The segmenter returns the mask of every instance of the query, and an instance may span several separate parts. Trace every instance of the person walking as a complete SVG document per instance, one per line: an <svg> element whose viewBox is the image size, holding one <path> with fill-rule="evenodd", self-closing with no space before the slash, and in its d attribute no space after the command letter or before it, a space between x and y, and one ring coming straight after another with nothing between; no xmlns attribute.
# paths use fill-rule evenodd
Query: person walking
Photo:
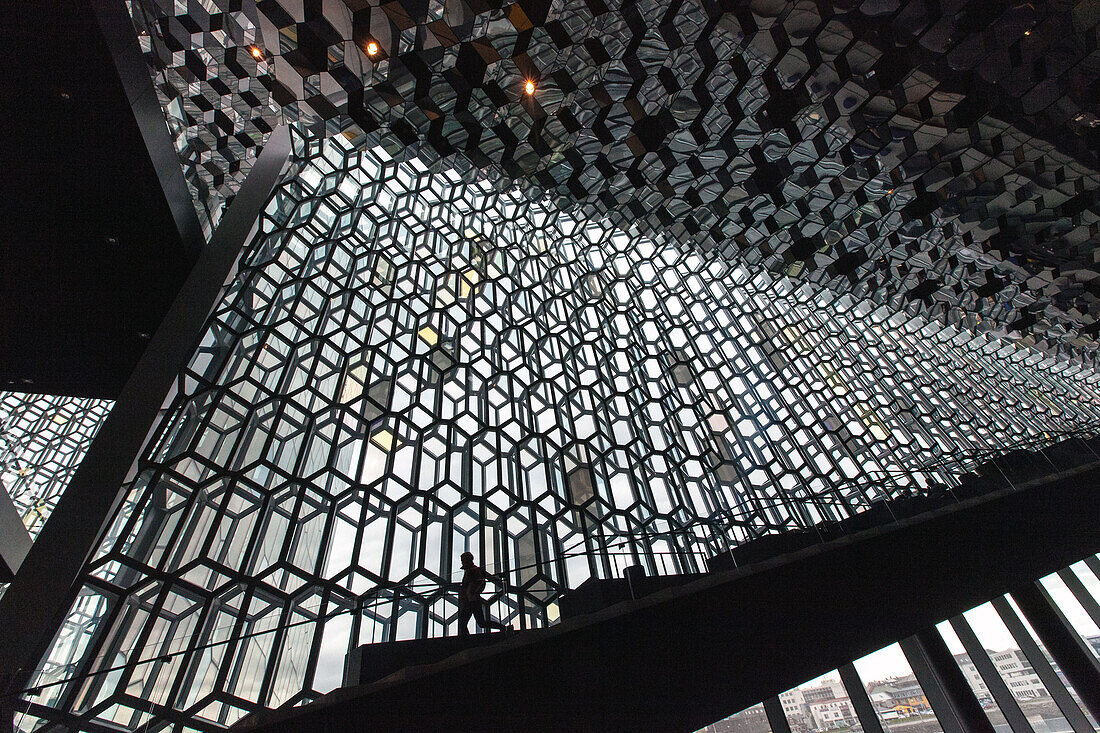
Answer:
<svg viewBox="0 0 1100 733"><path fill-rule="evenodd" d="M459 591L459 636L465 636L469 634L468 624L472 616L479 627L486 631L491 629L504 630L511 630L510 627L494 620L490 617L484 600L481 595L485 588L487 578L502 586L504 582L499 577L490 575L475 563L473 553L465 552L460 556L461 566L464 571Z"/></svg>

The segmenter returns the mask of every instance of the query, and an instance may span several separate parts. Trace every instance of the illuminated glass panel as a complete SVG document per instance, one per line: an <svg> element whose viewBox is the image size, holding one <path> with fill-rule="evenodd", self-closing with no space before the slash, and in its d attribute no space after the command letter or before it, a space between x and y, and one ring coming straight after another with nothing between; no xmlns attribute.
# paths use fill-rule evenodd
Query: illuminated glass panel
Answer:
<svg viewBox="0 0 1100 733"><path fill-rule="evenodd" d="M1093 373L1025 347L770 276L687 250L673 236L635 235L418 162L395 162L379 150L360 151L338 136L324 143L298 139L295 172L279 187L153 435L124 501L83 577L83 586L36 679L47 687L31 700L29 716L80 727L92 720L132 729L151 719L216 730L257 709L307 701L337 685L345 653L356 644L455 633L457 556L469 549L491 570L508 574L509 588L493 598L495 614L518 629L554 623L559 593L592 577L613 577L633 563L664 574L702 571L705 559L741 541L859 512L874 498L954 481L963 467L940 461L945 455L1033 439L1055 441L1061 431L1092 425L1100 414Z"/></svg>

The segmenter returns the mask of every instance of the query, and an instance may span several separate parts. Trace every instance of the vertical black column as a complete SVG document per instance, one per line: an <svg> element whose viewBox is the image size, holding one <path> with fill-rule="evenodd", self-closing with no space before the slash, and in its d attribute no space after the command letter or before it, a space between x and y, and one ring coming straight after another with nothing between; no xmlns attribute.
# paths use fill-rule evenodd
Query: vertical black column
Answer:
<svg viewBox="0 0 1100 733"><path fill-rule="evenodd" d="M1010 592L1012 597L1030 624L1094 718L1100 721L1100 665L1083 640L1041 584L1035 581Z"/></svg>
<svg viewBox="0 0 1100 733"><path fill-rule="evenodd" d="M851 662L838 668L840 676L855 710L864 733L883 733L882 726L870 700L859 674Z"/></svg>
<svg viewBox="0 0 1100 733"><path fill-rule="evenodd" d="M0 691L17 692L24 687L67 612L80 573L125 494L124 487L165 400L201 338L205 324L253 231L290 155L290 131L283 126L270 134L267 144L199 258L85 456L6 594L0 600ZM12 704L10 697L0 704L0 730L12 723L6 708Z"/></svg>
<svg viewBox="0 0 1100 733"><path fill-rule="evenodd" d="M1038 645L1031 636L1005 596L999 596L990 602L1017 643L1035 672L1073 729L1078 733L1093 733L1093 729L1087 718L1066 689Z"/></svg>
<svg viewBox="0 0 1100 733"><path fill-rule="evenodd" d="M1014 733L1031 733L1032 729L1014 697L965 617L960 615L949 620L951 625L994 700L998 705L1007 722Z"/></svg>
<svg viewBox="0 0 1100 733"><path fill-rule="evenodd" d="M763 702L764 709L773 733L792 733L789 723L783 710L781 702L778 696L773 696Z"/></svg>
<svg viewBox="0 0 1100 733"><path fill-rule="evenodd" d="M945 733L996 733L946 644L935 628L929 627L899 642Z"/></svg>

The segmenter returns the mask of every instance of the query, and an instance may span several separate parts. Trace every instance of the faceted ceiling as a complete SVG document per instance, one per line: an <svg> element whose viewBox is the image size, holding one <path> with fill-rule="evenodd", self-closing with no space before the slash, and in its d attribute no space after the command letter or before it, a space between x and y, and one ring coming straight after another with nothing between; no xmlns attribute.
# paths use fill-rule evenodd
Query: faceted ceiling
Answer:
<svg viewBox="0 0 1100 733"><path fill-rule="evenodd" d="M437 165L466 169L627 229L670 232L686 246L974 329L989 330L1094 361L1100 321L1100 284L1094 262L1100 237L1100 81L1100 3L951 0L717 1L671 0L319 0L132 0L131 7L188 179L208 224L214 224L272 128L285 121Z"/></svg>

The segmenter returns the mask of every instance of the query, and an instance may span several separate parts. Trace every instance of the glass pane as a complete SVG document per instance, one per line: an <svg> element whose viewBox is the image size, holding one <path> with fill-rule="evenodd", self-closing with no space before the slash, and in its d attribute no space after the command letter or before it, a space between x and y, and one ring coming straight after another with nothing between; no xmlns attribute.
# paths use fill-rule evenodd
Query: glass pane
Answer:
<svg viewBox="0 0 1100 733"><path fill-rule="evenodd" d="M1094 570L1083 561L1074 564L1068 570L1078 578L1086 591L1096 603L1100 605L1100 580ZM1095 654L1100 658L1100 634L1086 636L1086 641ZM1089 559L1096 567L1100 567L1100 555Z"/></svg>
<svg viewBox="0 0 1100 733"><path fill-rule="evenodd" d="M1072 729L1030 664L1017 643L991 604L985 603L964 614L1006 685L1036 733L1050 733L1068 731Z"/></svg>
<svg viewBox="0 0 1100 733"><path fill-rule="evenodd" d="M106 400L9 392L0 392L0 489L7 492L33 540L37 536L82 460L92 440L113 406L113 402Z"/></svg>
<svg viewBox="0 0 1100 733"><path fill-rule="evenodd" d="M857 660L853 663L863 683L884 731L904 731L908 733L942 733L942 729L925 695L899 645L895 643L878 651Z"/></svg>
<svg viewBox="0 0 1100 733"><path fill-rule="evenodd" d="M1061 578L1055 573L1044 578L1040 581L1076 632L1080 635L1083 640L1088 639L1100 640L1100 630ZM1095 648L1090 646L1090 650L1096 656L1100 657L1100 655Z"/></svg>
<svg viewBox="0 0 1100 733"><path fill-rule="evenodd" d="M804 733L817 733L823 731L862 731L853 705L838 673L834 670L788 691L780 695L782 706L793 731Z"/></svg>
<svg viewBox="0 0 1100 733"><path fill-rule="evenodd" d="M1084 560L1071 565L1069 569L1077 575L1086 589L1097 602L1100 602L1100 579ZM1100 561L1100 555L1090 559L1094 564Z"/></svg>
<svg viewBox="0 0 1100 733"><path fill-rule="evenodd" d="M1020 610L1011 596L1006 596L1007 600L1033 641L1038 645L1043 655L1055 671L1062 684L1068 691L1076 704L1085 714L1092 726L1096 729L1096 722L1082 702L1076 691L1062 672Z"/></svg>
<svg viewBox="0 0 1100 733"><path fill-rule="evenodd" d="M766 715L763 704L758 704L753 706L701 729L696 733L771 733L772 729Z"/></svg>
<svg viewBox="0 0 1100 733"><path fill-rule="evenodd" d="M936 626L964 675L967 681L990 721L998 732L1006 732L1012 730L971 658L966 652L960 640L948 621L943 621Z"/></svg>

